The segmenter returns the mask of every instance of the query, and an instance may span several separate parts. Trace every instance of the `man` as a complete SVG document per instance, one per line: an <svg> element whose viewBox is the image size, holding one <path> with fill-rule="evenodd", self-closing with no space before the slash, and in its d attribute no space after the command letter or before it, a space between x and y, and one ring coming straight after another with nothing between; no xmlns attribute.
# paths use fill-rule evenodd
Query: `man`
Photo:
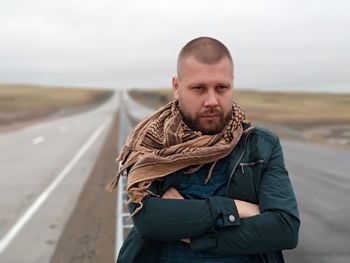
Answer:
<svg viewBox="0 0 350 263"><path fill-rule="evenodd" d="M237 102L233 100L233 63L229 50L215 38L201 37L191 41L182 48L177 61L177 77L172 78L174 101L160 109L152 116L139 124L129 136L123 151L119 158L123 162L120 172L111 184L110 189L115 187L122 172L126 170L128 174L127 193L134 226L121 248L117 262L158 262L162 263L205 262L284 262L281 250L295 248L298 239L299 221L297 205L293 190L284 163L282 150L277 136L268 131L254 127L245 121L244 113Z"/></svg>

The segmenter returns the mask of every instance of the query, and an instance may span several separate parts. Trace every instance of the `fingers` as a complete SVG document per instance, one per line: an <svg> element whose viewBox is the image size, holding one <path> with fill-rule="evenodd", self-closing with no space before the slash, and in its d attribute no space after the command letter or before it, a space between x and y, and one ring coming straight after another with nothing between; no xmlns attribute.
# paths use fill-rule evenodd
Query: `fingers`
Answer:
<svg viewBox="0 0 350 263"><path fill-rule="evenodd" d="M178 191L173 187L169 188L163 195L162 198L175 199L184 199Z"/></svg>
<svg viewBox="0 0 350 263"><path fill-rule="evenodd" d="M260 214L260 210L258 205L244 201L235 199L234 201L236 205L239 215L239 216L243 218L253 216Z"/></svg>
<svg viewBox="0 0 350 263"><path fill-rule="evenodd" d="M191 239L189 238L184 238L186 239L182 239L180 240L186 243L189 244L191 243Z"/></svg>

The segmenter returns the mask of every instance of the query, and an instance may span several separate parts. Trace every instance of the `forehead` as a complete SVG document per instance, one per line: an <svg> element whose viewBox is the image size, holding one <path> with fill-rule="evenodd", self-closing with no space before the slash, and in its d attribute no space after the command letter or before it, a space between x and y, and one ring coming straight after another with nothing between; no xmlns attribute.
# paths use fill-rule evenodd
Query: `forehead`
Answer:
<svg viewBox="0 0 350 263"><path fill-rule="evenodd" d="M231 83L233 79L233 66L231 62L228 58L224 58L215 63L208 64L200 62L193 57L188 57L181 62L180 69L178 73L181 79L193 82L204 82L208 81L221 82L226 82Z"/></svg>

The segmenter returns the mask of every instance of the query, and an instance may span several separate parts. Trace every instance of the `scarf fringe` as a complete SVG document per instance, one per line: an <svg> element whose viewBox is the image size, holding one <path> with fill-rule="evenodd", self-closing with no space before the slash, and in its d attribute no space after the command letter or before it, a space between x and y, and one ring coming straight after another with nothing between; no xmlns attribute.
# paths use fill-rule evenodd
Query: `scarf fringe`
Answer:
<svg viewBox="0 0 350 263"><path fill-rule="evenodd" d="M205 180L205 183L206 185L211 178L213 170L217 162L216 160L215 163L214 161L210 168L208 172L208 174Z"/></svg>
<svg viewBox="0 0 350 263"><path fill-rule="evenodd" d="M130 216L131 217L132 217L140 211L143 207L142 199L145 197L144 192L152 196L158 197L160 196L153 193L153 192L149 190L149 188L153 182L153 181L150 180L146 182L141 182L139 186L131 189L130 188L128 192L129 200L127 201L127 205L128 204L132 202L135 203L139 205Z"/></svg>
<svg viewBox="0 0 350 263"><path fill-rule="evenodd" d="M106 189L109 192L111 192L118 186L119 180L123 171L119 171L117 175L114 178L114 179L107 184Z"/></svg>

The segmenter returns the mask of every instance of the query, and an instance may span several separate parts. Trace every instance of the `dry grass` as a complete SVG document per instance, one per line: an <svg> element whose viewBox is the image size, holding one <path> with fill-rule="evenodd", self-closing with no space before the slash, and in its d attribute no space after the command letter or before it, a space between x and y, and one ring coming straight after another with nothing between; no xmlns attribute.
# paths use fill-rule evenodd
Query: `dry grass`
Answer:
<svg viewBox="0 0 350 263"><path fill-rule="evenodd" d="M241 104L247 111L249 117L253 120L257 120L270 123L278 123L298 129L307 129L312 127L336 124L343 124L350 123L350 94L308 93L274 92L240 91L236 93Z"/></svg>
<svg viewBox="0 0 350 263"><path fill-rule="evenodd" d="M66 112L67 114L89 108L93 106L101 103L111 97L113 92L109 90L78 89L74 88L67 88L49 87L29 85L12 85L0 84L0 126L4 126L15 123L24 122L44 118L56 113Z"/></svg>
<svg viewBox="0 0 350 263"><path fill-rule="evenodd" d="M302 130L325 125L344 124L350 124L350 94L311 93L299 92L265 92L237 90L235 95L243 108L246 109L248 118L254 121L276 124L280 124L298 130ZM141 101L148 106L159 107L172 99L172 94L170 89L147 91L133 90L130 94L135 98Z"/></svg>

